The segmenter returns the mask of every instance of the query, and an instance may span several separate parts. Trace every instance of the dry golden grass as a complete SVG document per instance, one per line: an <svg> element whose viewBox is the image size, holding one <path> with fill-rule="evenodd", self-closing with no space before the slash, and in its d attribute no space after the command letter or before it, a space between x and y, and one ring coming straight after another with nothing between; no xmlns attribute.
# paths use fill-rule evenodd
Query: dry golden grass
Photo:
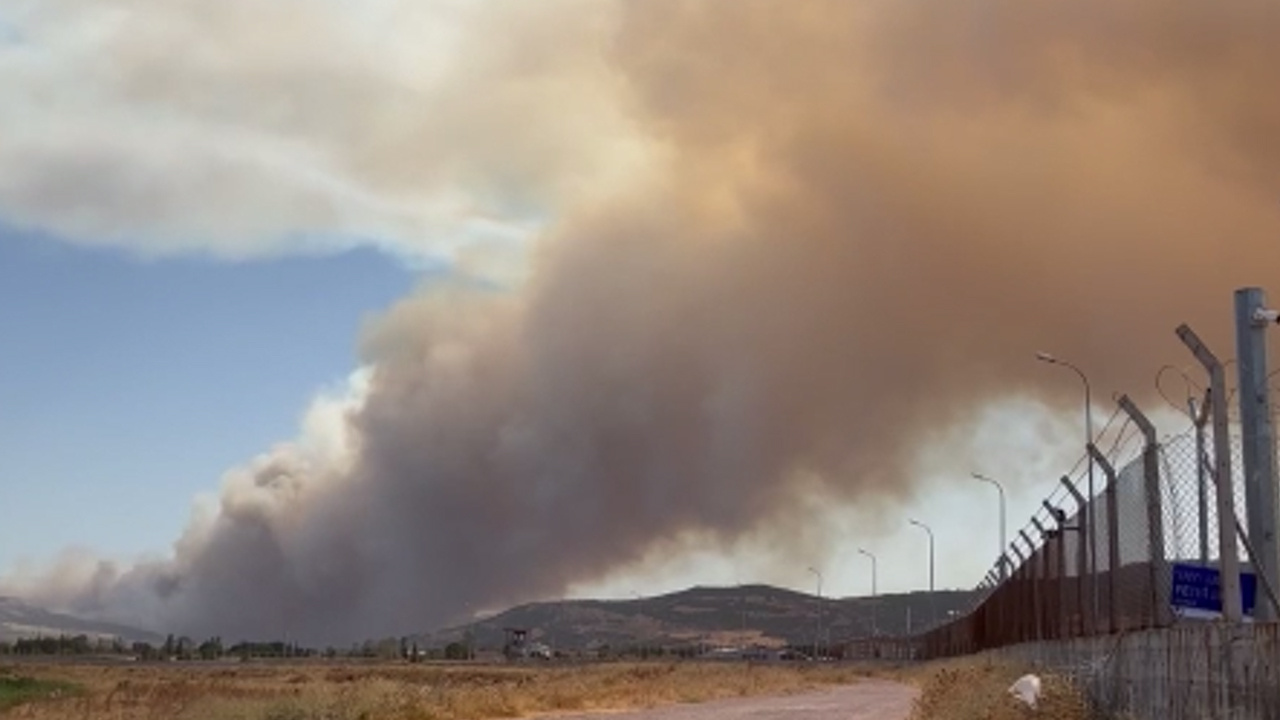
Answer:
<svg viewBox="0 0 1280 720"><path fill-rule="evenodd" d="M463 720L516 717L585 710L622 709L741 696L784 693L855 681L868 673L851 666L746 665L734 663L653 663L558 666L367 665L320 664L274 665L23 666L20 674L42 680L76 684L82 691L76 696L37 702L15 708L2 716L52 720L63 718L117 720Z"/></svg>
<svg viewBox="0 0 1280 720"><path fill-rule="evenodd" d="M1008 688L1029 669L1021 666L997 663L980 659L969 658L927 665L894 673L894 679L919 685L920 693L912 720L1019 720L1033 717L1042 720L1088 720L1093 717L1082 693L1063 678L1039 672L1042 682L1042 691L1037 710L1033 711L1008 694Z"/></svg>

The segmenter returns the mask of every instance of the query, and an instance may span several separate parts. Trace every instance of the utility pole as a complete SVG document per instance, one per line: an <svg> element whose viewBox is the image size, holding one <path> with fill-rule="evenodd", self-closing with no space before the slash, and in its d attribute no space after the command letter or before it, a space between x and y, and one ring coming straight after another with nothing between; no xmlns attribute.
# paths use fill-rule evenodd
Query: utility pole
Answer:
<svg viewBox="0 0 1280 720"><path fill-rule="evenodd" d="M1235 292L1235 303L1239 402L1241 414L1242 455L1247 507L1246 512L1250 541L1257 554L1251 557L1255 572L1265 577L1276 588L1279 546L1276 534L1276 448L1269 403L1266 328L1280 320L1280 312L1267 309L1264 291L1259 288L1243 288ZM1255 602L1255 619L1260 622L1276 621L1274 608L1270 602Z"/></svg>
<svg viewBox="0 0 1280 720"><path fill-rule="evenodd" d="M817 626L815 635L814 650L814 660L818 659L819 643L821 641L822 623L822 584L823 578L821 572L812 567L807 569L817 577L817 598L818 602L817 609Z"/></svg>

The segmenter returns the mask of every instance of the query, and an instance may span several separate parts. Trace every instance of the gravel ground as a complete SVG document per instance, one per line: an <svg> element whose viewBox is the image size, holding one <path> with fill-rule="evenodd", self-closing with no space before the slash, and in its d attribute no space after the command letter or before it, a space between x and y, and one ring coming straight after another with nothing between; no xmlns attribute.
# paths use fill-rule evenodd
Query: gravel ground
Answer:
<svg viewBox="0 0 1280 720"><path fill-rule="evenodd" d="M869 680L855 685L780 697L745 698L696 704L669 706L645 710L598 714L586 714L563 716L557 720L598 720L603 717L609 720L908 720L918 691L905 685L877 680Z"/></svg>

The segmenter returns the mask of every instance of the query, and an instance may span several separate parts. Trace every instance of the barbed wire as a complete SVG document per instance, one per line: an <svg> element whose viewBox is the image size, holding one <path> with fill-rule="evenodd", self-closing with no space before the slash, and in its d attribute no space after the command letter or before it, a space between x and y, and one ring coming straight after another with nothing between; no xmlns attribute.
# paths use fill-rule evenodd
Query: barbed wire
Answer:
<svg viewBox="0 0 1280 720"><path fill-rule="evenodd" d="M1135 440L1143 441L1141 432L1137 426L1133 424L1131 418L1127 418L1125 424L1121 429L1121 434L1117 438L1111 449L1106 453L1107 459L1117 466L1121 464L1118 459L1127 456L1125 452Z"/></svg>
<svg viewBox="0 0 1280 720"><path fill-rule="evenodd" d="M1190 412L1189 401L1193 400L1200 402L1205 397L1206 386L1193 378L1185 369L1167 364L1157 370L1154 380L1155 389L1162 400L1180 414L1188 417L1194 422ZM1232 403L1238 392L1238 382L1232 382L1232 374L1225 372L1230 367L1236 364L1236 360L1232 358L1224 362L1223 366L1226 383L1226 405L1229 422L1238 422L1240 418L1239 408ZM1166 391L1161 379L1169 372L1177 373L1183 381L1184 395L1179 402ZM1269 393L1280 393L1280 369L1269 372L1265 379ZM1280 404L1272 404L1272 417L1280 416Z"/></svg>
<svg viewBox="0 0 1280 720"><path fill-rule="evenodd" d="M1190 377L1184 369L1166 364L1157 371L1154 380L1156 391L1167 404L1181 414L1187 415L1194 423L1194 418L1191 413L1190 406L1191 401L1198 401L1204 397L1204 387ZM1185 395L1180 403L1171 398L1164 390L1161 380L1165 373L1170 371L1175 372L1183 379Z"/></svg>

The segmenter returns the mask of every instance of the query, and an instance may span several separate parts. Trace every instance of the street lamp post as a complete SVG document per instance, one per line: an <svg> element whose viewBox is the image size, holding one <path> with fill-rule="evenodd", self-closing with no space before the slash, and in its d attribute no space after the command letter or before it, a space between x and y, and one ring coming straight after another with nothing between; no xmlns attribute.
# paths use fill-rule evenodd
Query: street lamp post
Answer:
<svg viewBox="0 0 1280 720"><path fill-rule="evenodd" d="M994 479L975 472L971 474L974 479L993 485L998 490L999 500L999 549L998 562L1000 570L1000 581L1007 580L1007 568L1004 551L1007 545L1006 534L1006 499L1004 489L1001 483Z"/></svg>
<svg viewBox="0 0 1280 720"><path fill-rule="evenodd" d="M746 599L745 589L739 576L736 583L738 591L739 607L741 614L741 643L745 649L747 642L747 618Z"/></svg>
<svg viewBox="0 0 1280 720"><path fill-rule="evenodd" d="M813 658L818 659L819 643L821 638L822 626L822 587L823 577L820 571L812 567L808 567L808 571L816 576L817 582L817 596L818 600L817 615L817 625L815 637Z"/></svg>
<svg viewBox="0 0 1280 720"><path fill-rule="evenodd" d="M910 519L909 523L922 529L927 533L929 542L929 595L931 622L936 622L936 612L934 595L935 587L935 557L934 534L931 528L927 525L915 519Z"/></svg>
<svg viewBox="0 0 1280 720"><path fill-rule="evenodd" d="M871 563L871 595L873 599L877 596L877 560L876 555L859 547L858 553L870 559ZM876 607L873 602L871 610L871 631L873 636L878 636L878 627Z"/></svg>
<svg viewBox="0 0 1280 720"><path fill-rule="evenodd" d="M859 547L858 553L869 558L871 562L872 571L871 592L872 597L877 596L877 559L875 555Z"/></svg>
<svg viewBox="0 0 1280 720"><path fill-rule="evenodd" d="M1088 473L1087 478L1088 504L1087 514L1088 534L1089 573L1097 572L1097 532L1095 502L1095 484L1094 461L1092 453L1086 451ZM1083 386L1085 407L1085 425L1087 446L1093 444L1094 440L1091 401L1091 385L1085 373L1075 365L1046 352L1037 352L1035 356L1037 360L1048 364L1061 366L1073 371L1079 378ZM1092 603L1095 617L1099 609L1098 583L1091 583L1093 590Z"/></svg>
<svg viewBox="0 0 1280 720"><path fill-rule="evenodd" d="M646 658L648 653L648 635L646 626L644 611L644 602L642 597L638 591L631 590L631 593L637 605L639 611L640 635L642 642L640 650L642 659Z"/></svg>

